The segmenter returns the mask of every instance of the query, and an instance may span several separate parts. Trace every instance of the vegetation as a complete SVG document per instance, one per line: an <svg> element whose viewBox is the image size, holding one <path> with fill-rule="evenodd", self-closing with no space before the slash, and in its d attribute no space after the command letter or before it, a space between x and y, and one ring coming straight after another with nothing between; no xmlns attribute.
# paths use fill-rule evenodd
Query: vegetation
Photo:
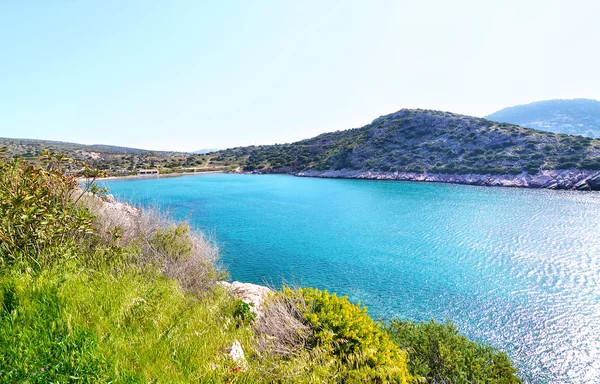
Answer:
<svg viewBox="0 0 600 384"><path fill-rule="evenodd" d="M303 382L307 383L340 382L411 383L427 377L437 366L427 368L430 352L421 348L422 339L405 337L372 320L363 308L335 295L312 289L285 289L268 298L261 316L256 316L251 306L234 298L231 293L216 283L225 276L216 264L217 250L213 243L184 224L170 222L158 213L134 208L105 198L102 191L87 184L88 193L79 189L74 174L66 175L77 164L66 157L47 154L41 168L21 159L1 158L0 166L0 382L63 383L88 382ZM518 381L508 360L491 360L477 376L468 376L485 383L497 377L509 383ZM247 361L242 364L228 356L227 349L239 342L245 352ZM83 166L82 175L95 176L98 172ZM464 361L463 357L449 352L449 358Z"/></svg>
<svg viewBox="0 0 600 384"><path fill-rule="evenodd" d="M288 289L283 293L292 299L300 294L301 300L293 300L297 303L303 303L298 308L312 331L309 343L312 347L321 351L322 355L333 361L340 361L345 368L341 373L340 377L341 381L374 382L390 381L403 383L409 381L411 376L408 372L407 365L408 359L406 353L390 341L388 335L380 329L380 324L373 321L366 313L366 309L350 303L345 296L341 298L324 291L310 288L302 288L295 291Z"/></svg>
<svg viewBox="0 0 600 384"><path fill-rule="evenodd" d="M570 100L554 100L540 101L528 104L509 107L496 112L486 117L491 120L515 124L530 128L538 129L551 132L600 138L600 101L589 99L572 99Z"/></svg>
<svg viewBox="0 0 600 384"><path fill-rule="evenodd" d="M421 323L403 320L393 320L387 327L387 331L393 342L408 352L410 360L409 367L411 374L426 378L428 383L488 383L509 384L521 382L515 375L516 371L506 354L488 346L468 340L465 336L460 335L456 327L449 322L445 324L432 321Z"/></svg>
<svg viewBox="0 0 600 384"><path fill-rule="evenodd" d="M600 170L600 141L584 137L548 133L478 118L437 111L423 110L402 110L395 113L377 118L370 124L360 128L323 134L313 138L289 144L236 148L214 153L213 157L239 162L245 171L272 172L293 172L311 170L352 170L394 172L424 172L454 174L517 174L523 172L534 174L540 170L557 169L573 169Z"/></svg>
<svg viewBox="0 0 600 384"><path fill-rule="evenodd" d="M69 158L86 163L93 167L103 171L112 176L120 176L135 175L139 169L157 169L163 174L190 172L201 172L219 170L230 170L236 167L226 161L211 163L211 158L203 154L195 154L179 152L157 151L151 151L140 149L102 145L85 145L61 142L38 140L0 138L0 146L6 147L8 155L12 157L21 157L35 164L39 164L39 158L44 152L63 153ZM72 173L77 173L78 169L69 169Z"/></svg>

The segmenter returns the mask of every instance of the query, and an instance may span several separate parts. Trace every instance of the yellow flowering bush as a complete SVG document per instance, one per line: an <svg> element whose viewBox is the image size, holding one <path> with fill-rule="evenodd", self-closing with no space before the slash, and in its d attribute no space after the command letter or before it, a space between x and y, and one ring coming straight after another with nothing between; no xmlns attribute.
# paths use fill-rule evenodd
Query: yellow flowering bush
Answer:
<svg viewBox="0 0 600 384"><path fill-rule="evenodd" d="M407 354L392 342L379 324L369 317L366 308L350 303L346 297L339 297L324 290L309 288L302 288L295 290L289 289L284 289L284 294L297 303L300 311L312 330L311 347L320 351L325 355L339 362L340 380L347 382L357 382L406 383L413 382L414 378L409 374Z"/></svg>

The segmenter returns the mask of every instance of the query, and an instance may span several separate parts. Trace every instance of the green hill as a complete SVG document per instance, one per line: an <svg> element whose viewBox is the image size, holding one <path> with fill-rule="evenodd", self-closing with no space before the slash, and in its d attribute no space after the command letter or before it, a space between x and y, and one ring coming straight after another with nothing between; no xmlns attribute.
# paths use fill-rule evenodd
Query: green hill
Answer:
<svg viewBox="0 0 600 384"><path fill-rule="evenodd" d="M553 100L541 101L505 108L485 117L491 120L521 125L522 126L557 133L562 133L574 135L579 135L600 138L600 101L589 99L571 99L569 100Z"/></svg>
<svg viewBox="0 0 600 384"><path fill-rule="evenodd" d="M343 175L345 171L396 173L463 175L467 174L486 175L501 175L536 174L541 171L568 170L582 170L592 172L600 170L600 140L583 137L549 133L505 123L440 111L403 109L395 113L380 117L364 127L328 133L294 143L234 148L212 154L215 161L238 162L244 171L304 173L315 175L328 171Z"/></svg>
<svg viewBox="0 0 600 384"><path fill-rule="evenodd" d="M41 152L43 150L48 150L52 152L71 153L78 151L97 152L103 154L142 154L152 152L148 150L126 147L99 144L87 145L68 142L32 139L8 138L0 138L0 145L6 147L14 154L20 155L23 153L29 153L33 154ZM159 153L170 154L174 152L161 152Z"/></svg>

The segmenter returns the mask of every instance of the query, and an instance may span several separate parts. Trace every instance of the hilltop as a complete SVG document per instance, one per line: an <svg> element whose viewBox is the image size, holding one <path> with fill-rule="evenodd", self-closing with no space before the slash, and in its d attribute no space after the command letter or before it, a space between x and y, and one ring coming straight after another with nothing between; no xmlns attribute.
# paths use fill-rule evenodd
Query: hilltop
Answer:
<svg viewBox="0 0 600 384"><path fill-rule="evenodd" d="M580 98L582 99L556 100L552 100L540 101L506 108L484 117L491 120L521 125L522 126L557 133L562 133L574 135L580 135L598 138L600 137L600 101Z"/></svg>
<svg viewBox="0 0 600 384"><path fill-rule="evenodd" d="M600 140L577 136L550 133L480 118L439 111L403 109L397 112L380 117L364 127L328 133L294 143L234 148L212 154L212 160L238 163L243 171L260 173L279 172L308 176L370 178L442 181L488 185L532 186L554 188L564 188L593 189L600 188L600 181L586 182L595 177L600 169Z"/></svg>

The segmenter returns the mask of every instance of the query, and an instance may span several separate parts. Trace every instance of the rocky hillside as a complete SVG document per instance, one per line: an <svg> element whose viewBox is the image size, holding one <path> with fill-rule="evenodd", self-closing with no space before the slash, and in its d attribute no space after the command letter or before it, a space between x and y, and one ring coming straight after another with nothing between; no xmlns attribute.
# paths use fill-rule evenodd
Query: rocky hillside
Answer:
<svg viewBox="0 0 600 384"><path fill-rule="evenodd" d="M574 135L579 135L600 138L600 101L588 99L574 99L570 100L554 100L542 101L505 108L490 115L486 116L487 119L520 125L526 127L557 133L562 133Z"/></svg>
<svg viewBox="0 0 600 384"><path fill-rule="evenodd" d="M518 176L544 175L544 182L511 182L506 185L572 188L578 183L595 175L600 169L600 140L583 137L549 133L484 119L444 112L428 110L403 110L377 118L370 124L360 128L323 134L313 138L289 144L235 148L214 153L212 158L223 161L238 162L244 171L293 173L301 175L337 177L397 178L493 185L474 175L487 175L497 179L500 174L513 181ZM553 185L556 178L571 180L562 184ZM477 182L469 182L473 177L477 178ZM457 176L453 180L448 175Z"/></svg>

